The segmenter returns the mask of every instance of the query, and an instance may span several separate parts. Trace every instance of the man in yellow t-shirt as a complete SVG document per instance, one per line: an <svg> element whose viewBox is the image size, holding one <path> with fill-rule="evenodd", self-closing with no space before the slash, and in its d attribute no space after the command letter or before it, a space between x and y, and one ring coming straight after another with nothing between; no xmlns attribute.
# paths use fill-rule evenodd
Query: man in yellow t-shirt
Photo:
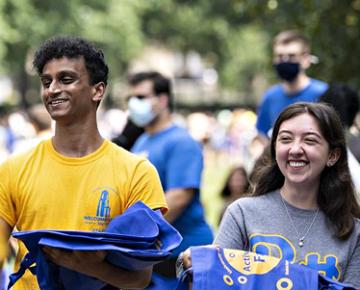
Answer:
<svg viewBox="0 0 360 290"><path fill-rule="evenodd" d="M33 63L41 79L41 93L43 102L50 115L56 122L54 136L49 140L44 141L29 151L10 158L0 165L0 249L5 244L15 226L19 230L53 229L91 231L103 231L113 217L122 213L139 199L153 209L161 208L164 213L167 207L158 175L154 167L146 160L136 156L103 139L98 131L96 115L97 108L104 95L107 82L108 69L102 52L84 39L67 37L58 37L47 40L35 54ZM68 252L49 247L45 252L48 259L59 265L101 280L117 288L143 288L149 283L152 272L151 268L141 271L129 271L115 267L105 261L104 251L82 252ZM15 286L15 290L24 290L39 289L35 277L27 272ZM15 266L17 270L21 260L26 253L24 245L20 244ZM0 256L0 265L4 258Z"/></svg>

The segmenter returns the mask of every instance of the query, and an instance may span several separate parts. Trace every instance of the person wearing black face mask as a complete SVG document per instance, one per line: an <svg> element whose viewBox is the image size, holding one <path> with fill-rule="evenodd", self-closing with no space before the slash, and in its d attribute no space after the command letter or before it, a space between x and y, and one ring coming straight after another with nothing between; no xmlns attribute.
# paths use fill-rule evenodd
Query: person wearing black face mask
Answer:
<svg viewBox="0 0 360 290"><path fill-rule="evenodd" d="M258 109L258 115L256 127L261 138L266 145L271 134L271 129L277 117L284 108L293 103L302 101L315 102L326 90L328 85L322 81L316 80L307 76L306 71L317 57L310 55L310 46L308 40L302 35L295 31L290 30L281 32L273 39L273 65L276 72L282 83L274 85L265 92L261 103Z"/></svg>

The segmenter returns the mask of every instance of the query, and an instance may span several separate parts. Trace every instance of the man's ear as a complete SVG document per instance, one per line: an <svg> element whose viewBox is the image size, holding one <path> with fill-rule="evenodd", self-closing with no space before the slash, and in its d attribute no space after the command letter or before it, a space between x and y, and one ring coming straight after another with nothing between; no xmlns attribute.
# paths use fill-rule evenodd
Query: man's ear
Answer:
<svg viewBox="0 0 360 290"><path fill-rule="evenodd" d="M304 55L302 57L301 62L301 66L303 70L307 70L311 65L311 55L308 53L304 53Z"/></svg>
<svg viewBox="0 0 360 290"><path fill-rule="evenodd" d="M160 93L158 97L164 108L168 108L169 106L169 96L167 94L163 93Z"/></svg>
<svg viewBox="0 0 360 290"><path fill-rule="evenodd" d="M336 148L334 149L330 152L330 153L328 157L327 166L330 167L332 166L337 162L341 155L341 152L340 148Z"/></svg>
<svg viewBox="0 0 360 290"><path fill-rule="evenodd" d="M98 102L101 101L104 96L106 87L104 83L103 82L99 82L93 86L92 93L92 99L94 102Z"/></svg>

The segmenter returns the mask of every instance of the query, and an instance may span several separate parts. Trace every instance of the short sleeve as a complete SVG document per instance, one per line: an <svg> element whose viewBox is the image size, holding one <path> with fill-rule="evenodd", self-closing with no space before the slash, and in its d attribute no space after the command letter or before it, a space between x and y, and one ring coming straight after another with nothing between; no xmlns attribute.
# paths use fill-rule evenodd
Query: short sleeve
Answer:
<svg viewBox="0 0 360 290"><path fill-rule="evenodd" d="M166 190L175 189L190 189L188 188L196 189L200 189L201 180L201 176L203 168L203 158L201 146L194 140L193 141L190 137L181 139L175 144L167 158L166 173Z"/></svg>
<svg viewBox="0 0 360 290"><path fill-rule="evenodd" d="M11 187L11 175L9 163L6 161L0 165L0 217L6 221L11 227L14 227L16 223L16 214L15 207L14 203L12 199L12 195L13 193Z"/></svg>
<svg viewBox="0 0 360 290"><path fill-rule="evenodd" d="M150 162L146 160L141 160L137 166L130 181L129 196L127 203L127 208L134 204L139 200L143 202L152 209L156 209L160 208L164 215L168 210L159 176L154 166Z"/></svg>
<svg viewBox="0 0 360 290"><path fill-rule="evenodd" d="M247 243L246 238L242 213L237 205L233 203L229 206L225 212L223 217L216 237L213 243L223 248L246 250L245 248Z"/></svg>

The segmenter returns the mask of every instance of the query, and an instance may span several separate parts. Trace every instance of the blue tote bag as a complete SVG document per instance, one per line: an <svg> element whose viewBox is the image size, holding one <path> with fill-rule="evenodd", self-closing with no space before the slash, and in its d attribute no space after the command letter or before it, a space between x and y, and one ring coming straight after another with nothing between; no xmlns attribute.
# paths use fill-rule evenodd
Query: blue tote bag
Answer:
<svg viewBox="0 0 360 290"><path fill-rule="evenodd" d="M227 249L211 246L191 247L191 253L192 267L183 273L179 280L178 286L176 290L188 290L190 279L191 281L193 290L213 290L217 289L248 290L257 290L261 289L272 290L338 290L344 289L353 290L357 290L355 288L339 283L322 276L315 270L283 260L274 257L262 255L256 253L237 250Z"/></svg>
<svg viewBox="0 0 360 290"><path fill-rule="evenodd" d="M140 270L160 262L170 257L171 253L182 241L182 237L162 216L161 211L154 211L139 201L122 214L114 218L109 224L105 232L62 231L52 230L45 230L18 232L12 235L23 242L29 251L22 261L18 271L10 276L9 290L28 268L36 277L41 290L66 290L70 289L85 290L99 290L106 286L104 282L57 265L47 261L40 247L47 246L67 250L91 251L102 250L107 251L106 260L115 266L131 270Z"/></svg>

